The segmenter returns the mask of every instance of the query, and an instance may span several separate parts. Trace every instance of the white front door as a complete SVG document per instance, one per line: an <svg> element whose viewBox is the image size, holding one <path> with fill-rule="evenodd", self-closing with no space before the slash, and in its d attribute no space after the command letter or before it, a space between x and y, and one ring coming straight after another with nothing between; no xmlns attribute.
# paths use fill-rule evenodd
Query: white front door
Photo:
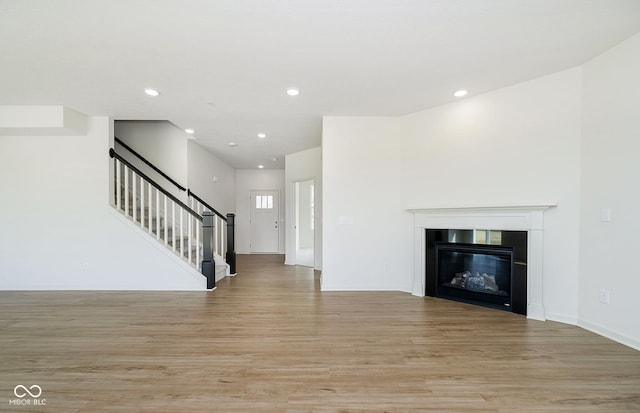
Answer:
<svg viewBox="0 0 640 413"><path fill-rule="evenodd" d="M252 253L279 253L279 192L276 190L263 190L261 191L250 191L251 213L251 240L250 249Z"/></svg>

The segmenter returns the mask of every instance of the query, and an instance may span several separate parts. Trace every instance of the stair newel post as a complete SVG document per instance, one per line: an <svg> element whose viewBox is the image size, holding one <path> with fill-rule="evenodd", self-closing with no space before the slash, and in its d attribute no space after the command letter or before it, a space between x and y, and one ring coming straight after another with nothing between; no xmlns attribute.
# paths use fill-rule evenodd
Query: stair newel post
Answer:
<svg viewBox="0 0 640 413"><path fill-rule="evenodd" d="M235 218L235 214L231 213L227 213L227 234L226 232L227 239L227 244L226 261L229 266L230 274L236 274L236 261L235 242L234 238Z"/></svg>
<svg viewBox="0 0 640 413"><path fill-rule="evenodd" d="M204 211L202 216L203 218L203 250L202 273L207 279L207 289L211 289L215 288L215 271L214 248L214 236L215 232L214 215L211 211Z"/></svg>

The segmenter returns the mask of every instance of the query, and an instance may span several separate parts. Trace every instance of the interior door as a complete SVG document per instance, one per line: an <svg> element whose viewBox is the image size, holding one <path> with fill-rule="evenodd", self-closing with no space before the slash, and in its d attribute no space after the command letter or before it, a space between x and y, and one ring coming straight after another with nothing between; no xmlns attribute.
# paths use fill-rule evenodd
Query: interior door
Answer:
<svg viewBox="0 0 640 413"><path fill-rule="evenodd" d="M279 192L275 190L250 191L251 213L251 242L250 247L251 253L279 253Z"/></svg>
<svg viewBox="0 0 640 413"><path fill-rule="evenodd" d="M295 183L295 224L296 246L296 257L295 261L297 265L301 265L309 267L314 267L315 222L314 201L314 180L300 181Z"/></svg>

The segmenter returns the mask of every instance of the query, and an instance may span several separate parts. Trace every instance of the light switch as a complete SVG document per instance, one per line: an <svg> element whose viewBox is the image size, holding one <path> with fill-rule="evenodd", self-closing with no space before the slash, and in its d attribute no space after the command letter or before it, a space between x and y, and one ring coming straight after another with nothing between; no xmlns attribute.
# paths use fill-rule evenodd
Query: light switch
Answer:
<svg viewBox="0 0 640 413"><path fill-rule="evenodd" d="M601 221L604 222L610 222L611 220L611 209L609 208L603 208L601 211Z"/></svg>

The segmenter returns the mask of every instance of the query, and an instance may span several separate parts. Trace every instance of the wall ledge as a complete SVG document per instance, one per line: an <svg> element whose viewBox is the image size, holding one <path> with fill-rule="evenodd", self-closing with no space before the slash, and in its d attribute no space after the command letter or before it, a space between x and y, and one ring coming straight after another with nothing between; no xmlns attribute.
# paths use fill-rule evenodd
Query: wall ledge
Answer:
<svg viewBox="0 0 640 413"><path fill-rule="evenodd" d="M59 105L41 106L0 106L0 136L85 136L87 133L87 117L86 115L64 106Z"/></svg>

